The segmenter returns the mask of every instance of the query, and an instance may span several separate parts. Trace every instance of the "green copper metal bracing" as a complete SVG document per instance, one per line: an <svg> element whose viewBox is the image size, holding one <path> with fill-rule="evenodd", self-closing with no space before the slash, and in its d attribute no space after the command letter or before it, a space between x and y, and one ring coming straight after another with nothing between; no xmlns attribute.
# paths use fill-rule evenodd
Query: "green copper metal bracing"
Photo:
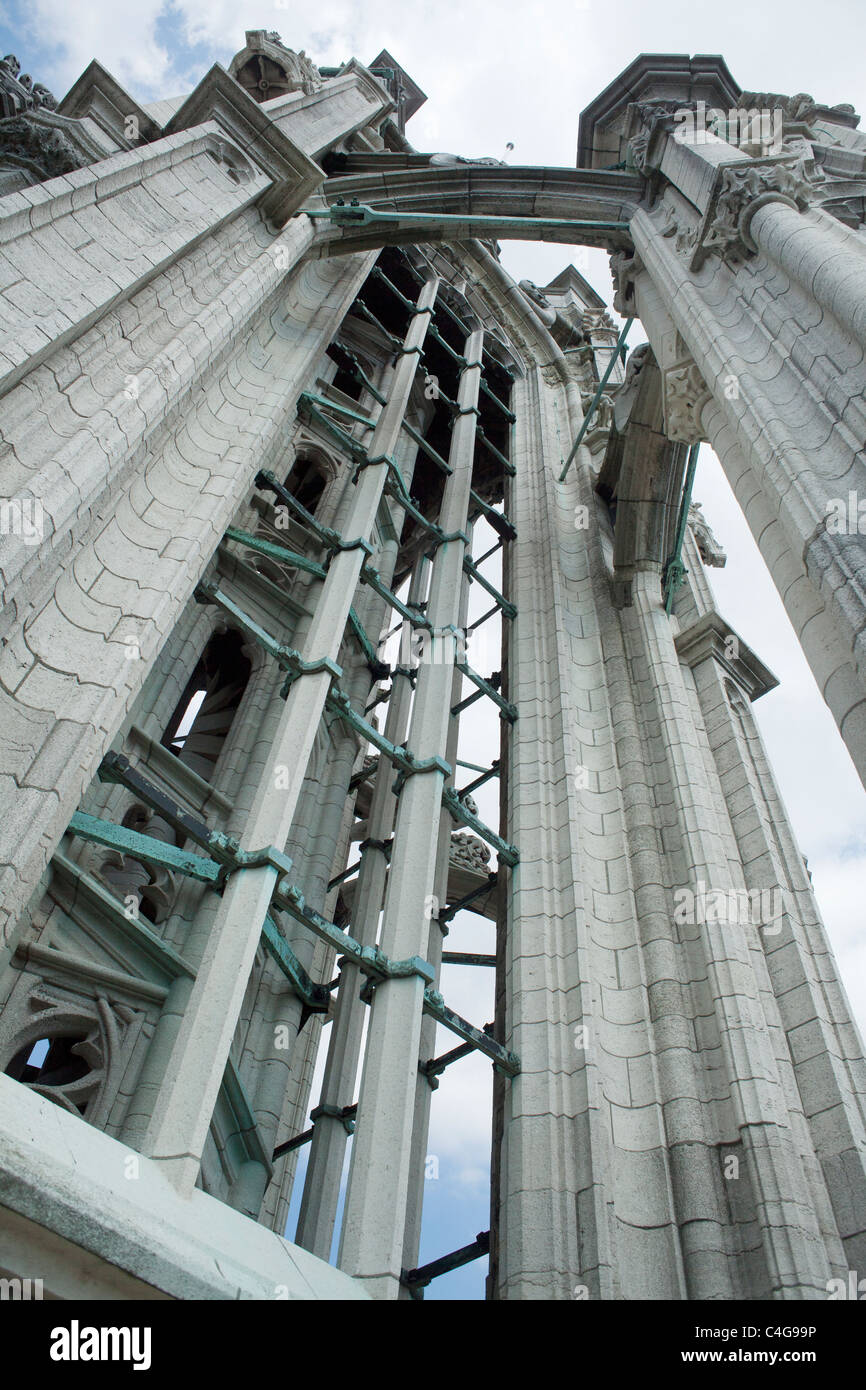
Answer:
<svg viewBox="0 0 866 1390"><path fill-rule="evenodd" d="M488 1254L490 1247L490 1231L479 1233L473 1243L420 1267L410 1270L404 1270L401 1275L401 1283L408 1288L415 1298L422 1298L422 1291L433 1279L456 1269Z"/></svg>
<svg viewBox="0 0 866 1390"><path fill-rule="evenodd" d="M500 776L500 769L499 760L495 759L490 768L474 768L469 764L457 764L478 771L481 775L465 787L459 790L459 795L464 796L472 793L482 785L493 778Z"/></svg>
<svg viewBox="0 0 866 1390"><path fill-rule="evenodd" d="M349 455L358 460L366 460L366 451L363 445L342 429L322 411L308 398L300 397L298 404L298 415L306 423L316 423L334 438Z"/></svg>
<svg viewBox="0 0 866 1390"><path fill-rule="evenodd" d="M312 391L304 391L300 393L299 400L303 399L322 409L329 409L350 419L355 423L361 424L365 429L372 431L376 426L374 421L354 410Z"/></svg>
<svg viewBox="0 0 866 1390"><path fill-rule="evenodd" d="M442 964L455 964L468 966L487 967L496 967L496 955L461 952L444 952L442 956Z"/></svg>
<svg viewBox="0 0 866 1390"><path fill-rule="evenodd" d="M357 311L380 331L389 343L394 351L402 353L406 350L401 339L392 334L371 311L362 299L358 296L352 306L352 312Z"/></svg>
<svg viewBox="0 0 866 1390"><path fill-rule="evenodd" d="M218 889L229 872L269 865L281 876L291 869L291 860L275 847L251 851L240 850L234 841L208 829L184 813L169 818L177 821L179 828L215 846L228 862L221 863L78 811L69 826L71 833L149 862L159 863ZM393 962L377 947L365 947L305 903L303 894L294 884L278 882L271 906L288 913L356 965L374 981L418 975L431 986L435 978L434 966L418 957ZM311 981L271 918L262 926L265 945L295 986L307 1010L321 1010L327 1006L328 989ZM509 1076L514 1074L519 1061L446 1006L435 990L425 1000L425 1009L450 1030L491 1056ZM143 790L161 814L170 813L172 803L119 755L109 755L102 780L123 782L139 792ZM438 758L421 762L411 758L412 771L421 771L433 766L447 776L451 769Z"/></svg>
<svg viewBox="0 0 866 1390"><path fill-rule="evenodd" d="M71 817L68 828L69 832L87 841L104 845L135 858L160 865L202 882L215 886L221 884L226 874L226 867L209 858L198 855L130 829L82 812L77 812Z"/></svg>
<svg viewBox="0 0 866 1390"><path fill-rule="evenodd" d="M476 435L479 441L485 449L494 456L501 465L504 471L507 475L512 477L516 475L516 470L514 466L506 457L489 439L479 424L476 429Z"/></svg>
<svg viewBox="0 0 866 1390"><path fill-rule="evenodd" d="M443 311L459 329L465 338L470 337L471 329L463 321L456 312L446 301L440 293L434 308L434 314ZM409 267L416 273L413 267Z"/></svg>
<svg viewBox="0 0 866 1390"><path fill-rule="evenodd" d="M510 1052L484 1031L476 1028L449 1009L441 995L429 985L424 991L424 1012L491 1059L501 1074L512 1077L518 1075L521 1069L520 1060L516 1055Z"/></svg>
<svg viewBox="0 0 866 1390"><path fill-rule="evenodd" d="M279 483L274 474L268 470L260 470L254 481L254 485L261 490L272 491L287 508L294 512L311 532L325 544L325 537L338 534L329 528L323 527L311 513L290 493L286 487Z"/></svg>
<svg viewBox="0 0 866 1390"><path fill-rule="evenodd" d="M336 887L358 875L360 868L360 861L356 861L341 873L329 880L326 888L329 893Z"/></svg>
<svg viewBox="0 0 866 1390"><path fill-rule="evenodd" d="M499 614L500 610L498 605L494 605L491 609L488 610L478 618L468 625L467 631L471 632L477 629L491 617Z"/></svg>
<svg viewBox="0 0 866 1390"><path fill-rule="evenodd" d="M517 417L495 394L486 383L482 379L480 383L481 390L499 409L505 416L509 423L515 423Z"/></svg>
<svg viewBox="0 0 866 1390"><path fill-rule="evenodd" d="M406 309L409 313L414 314L418 312L426 312L426 310L419 311L417 304L402 294L402 293L384 273L379 266L374 266L371 274L388 288L392 293Z"/></svg>
<svg viewBox="0 0 866 1390"><path fill-rule="evenodd" d="M312 574L319 578L324 578L326 573L325 568L319 563L306 556L290 550L280 545L234 527L228 527L223 535L225 539L232 540L250 549L286 564Z"/></svg>
<svg viewBox="0 0 866 1390"><path fill-rule="evenodd" d="M626 319L615 348L606 367L570 452L565 462L559 477L560 482L564 481L572 461L575 456L592 419L615 364L619 357L629 331L635 319L630 317Z"/></svg>
<svg viewBox="0 0 866 1390"><path fill-rule="evenodd" d="M272 901L274 907L287 912L321 939L355 964L365 974L375 981L393 978L408 978L416 974L430 984L435 979L435 969L430 963L417 956L405 960L393 961L376 946L363 946L315 910L307 905L303 894L296 884L284 885L274 893Z"/></svg>
<svg viewBox="0 0 866 1390"><path fill-rule="evenodd" d="M348 1134L352 1134L354 1130L354 1118L357 1114L358 1105L356 1103L342 1108L323 1105L312 1111L310 1118L315 1122L321 1116L330 1116L341 1121ZM287 1141L283 1142L274 1149L272 1156L272 1161L304 1145L312 1140L315 1131L313 1127Z"/></svg>
<svg viewBox="0 0 866 1390"><path fill-rule="evenodd" d="M360 574L360 581L368 585L393 608L415 627L419 627L432 632L432 626L429 620L418 612L414 611L390 590L379 577L378 572L368 565L363 565Z"/></svg>
<svg viewBox="0 0 866 1390"><path fill-rule="evenodd" d="M327 1012L330 1004L330 992L326 986L314 982L308 974L270 916L265 919L262 936L265 947L278 964L285 975L289 979L308 1012Z"/></svg>
<svg viewBox="0 0 866 1390"><path fill-rule="evenodd" d="M517 536L517 531L510 519L487 502L474 490L470 490L470 499L473 505L483 514L504 540L514 540Z"/></svg>
<svg viewBox="0 0 866 1390"><path fill-rule="evenodd" d="M357 462L356 475L365 468L386 464L390 476L389 480L398 488L403 496L409 497L409 492L399 466L393 458L387 454L368 456L366 451L362 451L363 457Z"/></svg>
<svg viewBox="0 0 866 1390"><path fill-rule="evenodd" d="M501 537L497 537L496 542L483 554L474 559L475 564L480 567L483 563L500 549L503 543Z"/></svg>
<svg viewBox="0 0 866 1390"><path fill-rule="evenodd" d="M447 475L451 474L453 470L447 462L426 440L416 429L403 418L402 427L416 443L421 450Z"/></svg>
<svg viewBox="0 0 866 1390"><path fill-rule="evenodd" d="M356 378L365 386L376 401L381 405L386 405L386 399L377 389L362 368L356 355L339 340L335 340L335 345L349 360L352 364L352 371Z"/></svg>
<svg viewBox="0 0 866 1390"><path fill-rule="evenodd" d="M340 690L332 688L325 702L351 725L364 738L380 750L406 776L432 771L441 772L446 778L452 774L452 767L439 756L426 759L417 759L407 749L392 744L385 735L368 722L354 709L348 696Z"/></svg>
<svg viewBox="0 0 866 1390"><path fill-rule="evenodd" d="M688 515L700 446L697 442L690 447L687 463L682 497L673 552L664 567L662 579L665 611L670 616L676 593L684 578L686 573L681 557L688 520Z"/></svg>
<svg viewBox="0 0 866 1390"><path fill-rule="evenodd" d="M439 545L451 541L462 540L468 547L470 538L464 531L445 533L438 524L425 517L410 498L404 494L390 476L385 486L385 492L390 496L425 530L433 536L434 540L433 550Z"/></svg>
<svg viewBox="0 0 866 1390"><path fill-rule="evenodd" d="M336 550L361 550L368 555L373 555L373 546L362 538L352 541L344 541L341 534L328 525L323 525L278 481L273 474L264 469L256 477L256 486L273 493L303 520L325 549L332 553ZM324 578L325 570L320 566L313 570L310 566L317 563L304 557L302 568ZM233 531L232 539L243 539L244 545L249 545L249 532L236 530L236 527L230 527L226 534ZM256 549L260 548L261 537L256 537ZM275 559L285 559L280 555L275 555ZM270 550L265 550L265 555L270 555ZM271 546L275 542L266 542Z"/></svg>
<svg viewBox="0 0 866 1390"><path fill-rule="evenodd" d="M232 872L269 865L280 874L290 872L292 860L274 846L252 851L236 850L230 860L220 863L128 828L82 812L76 812L70 820L68 829L70 833L89 841L102 844L135 858L161 865L191 878L216 886L222 886L227 876Z"/></svg>
<svg viewBox="0 0 866 1390"><path fill-rule="evenodd" d="M251 860L259 860L260 856L243 853L236 839L208 827L183 809L177 802L130 763L124 755L109 751L103 759L98 774L101 781L124 786L171 824L180 833L208 850L215 861L227 870L249 866ZM331 993L325 987L312 981L271 919L267 918L262 932L265 945L295 989L307 1012L325 1011ZM280 870L289 871L292 861L281 855Z"/></svg>
<svg viewBox="0 0 866 1390"><path fill-rule="evenodd" d="M464 1043L437 1058L432 1058L424 1062L419 1062L418 1069L420 1074L424 1076L429 1080L442 1074L448 1067L464 1057L470 1055L475 1049L471 1043Z"/></svg>
<svg viewBox="0 0 866 1390"><path fill-rule="evenodd" d="M377 652L354 607L349 610L348 621L353 630L365 657L370 672L376 680L384 680L390 673L390 666L379 659Z"/></svg>
<svg viewBox="0 0 866 1390"><path fill-rule="evenodd" d="M463 562L464 571L474 580L478 582L494 599L504 616L512 620L517 617L517 610L514 604L507 600L480 572L470 557L466 555Z"/></svg>
<svg viewBox="0 0 866 1390"><path fill-rule="evenodd" d="M427 456L448 476L452 471L450 465L442 457L404 417L401 422L401 428L406 431ZM378 403L382 405L386 404L386 398L378 391L364 371L355 355L345 345L338 341L336 345L352 363L353 374L370 392Z"/></svg>
<svg viewBox="0 0 866 1390"><path fill-rule="evenodd" d="M156 812L184 836L208 851L209 855L221 865L233 865L240 850L240 844L235 838L208 828L206 824L187 812L182 805L130 763L124 755L110 750L104 757L97 773L101 782L122 785L134 793L137 799Z"/></svg>
<svg viewBox="0 0 866 1390"><path fill-rule="evenodd" d="M449 214L393 212L379 210L353 201L349 206L338 202L325 209L307 210L307 215L314 218L326 218L339 226L351 226L387 223L394 224L408 223L423 230L424 226L439 225L476 228L475 235L483 238L486 229L490 236L498 229L506 228L514 234L537 229L539 225L576 231L629 231L629 223L620 221L586 220L467 214Z"/></svg>
<svg viewBox="0 0 866 1390"><path fill-rule="evenodd" d="M309 662L304 660L296 650L275 640L214 584L206 581L200 581L195 595L201 601L212 602L229 614L244 631L269 653L288 674L290 681L309 674L329 674L333 680L342 677L342 668L329 658L322 658Z"/></svg>
<svg viewBox="0 0 866 1390"><path fill-rule="evenodd" d="M499 694L497 690L472 669L467 663L458 661L455 665L477 688L484 695L495 703L499 709L502 717L512 724L517 720L518 716L517 708Z"/></svg>
<svg viewBox="0 0 866 1390"><path fill-rule="evenodd" d="M507 843L487 826L464 805L453 788L447 787L443 789L442 801L459 822L472 830L494 848L502 861L513 867L519 862L519 853L516 847Z"/></svg>
<svg viewBox="0 0 866 1390"><path fill-rule="evenodd" d="M464 355L455 350L447 341L438 330L432 322L427 332L440 345L451 358L461 369L465 369L468 364Z"/></svg>
<svg viewBox="0 0 866 1390"><path fill-rule="evenodd" d="M321 1103L310 1112L310 1118L314 1124L321 1118L325 1117L339 1120L348 1134L353 1134L355 1128L354 1117L357 1112L357 1104L345 1107L338 1107L325 1103Z"/></svg>

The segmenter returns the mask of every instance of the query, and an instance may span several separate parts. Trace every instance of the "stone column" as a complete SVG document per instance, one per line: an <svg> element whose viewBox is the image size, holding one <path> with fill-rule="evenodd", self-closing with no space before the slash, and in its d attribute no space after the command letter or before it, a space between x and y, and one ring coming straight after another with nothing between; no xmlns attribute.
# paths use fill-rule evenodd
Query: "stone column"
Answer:
<svg viewBox="0 0 866 1390"><path fill-rule="evenodd" d="M329 1259L335 1225L348 1133L337 1113L353 1102L367 1008L358 995L364 978L352 961L344 958L328 1046L328 1055L314 1130L295 1242L324 1259ZM390 855L388 845L393 828L397 800L393 788L396 772L391 762L381 754L373 788L367 831L354 892L351 926L352 936L364 946L376 943ZM412 697L412 684L409 668L398 666L394 672L394 683L385 723L385 735L395 746L405 741ZM411 579L409 604L423 599L427 564L422 557Z"/></svg>
<svg viewBox="0 0 866 1390"><path fill-rule="evenodd" d="M145 1143L145 1152L163 1163L168 1175L181 1191L191 1191L197 1177L201 1155L260 933L279 875L275 867L267 865L234 874L228 882L198 972ZM285 845L332 676L326 670L301 676L292 685L275 735L272 763L260 781L242 838L246 850ZM373 462L361 472L345 529L346 540L367 539L372 533L388 470L385 460L396 445L436 294L437 280L430 280L421 289L417 311L412 317L388 397L373 432L367 453ZM336 660L365 554L357 547L334 554L301 652L305 661ZM275 786L274 769L279 765L289 767L288 787Z"/></svg>
<svg viewBox="0 0 866 1390"><path fill-rule="evenodd" d="M415 1113L403 1261L404 1268L411 1269L418 1265L426 1174L426 1159L433 1088L425 1075L419 1073L417 1080ZM436 971L436 987L439 988L445 928L441 926L436 915L447 903L453 821L449 810L442 808L439 821L437 862L434 883L436 912L431 916L426 957ZM426 1015L421 1022L420 1060L429 1060L435 1055L437 1022ZM459 715L451 715L445 757L451 768L456 768L459 739ZM470 599L469 577L464 575L458 624L461 633L465 633ZM450 702L452 707L460 702L463 680L462 674L455 669ZM453 772L446 785L455 785L455 776Z"/></svg>
<svg viewBox="0 0 866 1390"><path fill-rule="evenodd" d="M339 1259L342 1269L368 1281L372 1292L383 1298L399 1298L425 980L418 975L384 980L376 988L371 1013ZM438 838L429 832L439 824L444 774L433 770L412 775L404 783L400 798L382 930L382 948L393 960L416 956L426 948L430 922L424 908L433 890ZM465 545L460 539L442 542L435 554L427 614L442 658L420 666L408 747L418 759L442 756L447 743L454 661L454 634L448 629L458 621ZM482 338L480 330L470 336L458 391L459 414L454 421L449 461L453 471L446 482L439 524L448 535L466 529L472 475Z"/></svg>
<svg viewBox="0 0 866 1390"><path fill-rule="evenodd" d="M749 159L718 171L718 190L695 226L669 191L652 212L641 209L631 221L637 255L633 263L634 301L665 376L668 433L679 439L678 422L705 420L703 434L715 447L798 633L810 626L802 645L860 774L866 778L866 560L858 508L866 494L863 440L866 429L866 247L861 237L821 209L805 207L812 189L782 163L755 166Z"/></svg>

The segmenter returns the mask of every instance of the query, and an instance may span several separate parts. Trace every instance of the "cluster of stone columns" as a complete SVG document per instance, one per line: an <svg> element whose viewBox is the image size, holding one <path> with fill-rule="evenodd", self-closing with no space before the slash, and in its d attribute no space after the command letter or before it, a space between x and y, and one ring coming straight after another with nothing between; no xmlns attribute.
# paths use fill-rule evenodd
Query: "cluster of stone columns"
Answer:
<svg viewBox="0 0 866 1390"><path fill-rule="evenodd" d="M164 1164L167 1172L182 1191L191 1188L197 1178L201 1154L259 936L280 874L273 865L265 865L234 876L226 887L178 1034L170 1064L145 1143L145 1151ZM273 744L273 765L265 768L244 830L245 849L284 845L290 830L309 757L332 678L328 669L302 675L291 687ZM366 541L371 537L388 471L387 455L395 448L417 367L416 350L422 345L436 293L436 282L432 279L422 288L384 406L374 429L368 452L371 463L361 474L345 524L347 539ZM306 662L336 661L365 554L360 545L336 551L322 586L301 654ZM278 766L289 768L288 785L277 784L275 772Z"/></svg>

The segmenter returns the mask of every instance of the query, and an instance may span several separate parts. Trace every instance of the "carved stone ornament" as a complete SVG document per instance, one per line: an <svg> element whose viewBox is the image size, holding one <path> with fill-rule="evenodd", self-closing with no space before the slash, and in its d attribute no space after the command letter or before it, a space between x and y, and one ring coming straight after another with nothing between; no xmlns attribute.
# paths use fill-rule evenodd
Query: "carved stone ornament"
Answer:
<svg viewBox="0 0 866 1390"><path fill-rule="evenodd" d="M611 274L614 286L613 306L616 312L625 317L637 317L637 311L634 296L634 280L644 267L638 255L624 250L619 250L611 253L609 260Z"/></svg>
<svg viewBox="0 0 866 1390"><path fill-rule="evenodd" d="M582 325L585 335L589 338L594 334L611 333L618 338L619 330L605 307L601 309L585 308L582 315Z"/></svg>
<svg viewBox="0 0 866 1390"><path fill-rule="evenodd" d="M825 177L816 166L811 146L798 136L786 141L785 156L771 159L756 159L720 166L715 188L703 218L696 222L668 207L666 211L667 220L660 229L662 237L673 238L676 251L688 261L690 270L697 272L710 254L717 254L734 268L755 254L758 249L748 232L751 219L760 207L775 199L801 211L818 202Z"/></svg>
<svg viewBox="0 0 866 1390"><path fill-rule="evenodd" d="M253 30L246 32L246 47L232 59L229 69L231 74L257 101L262 102L296 91L309 95L321 89L324 81L317 67L303 50L295 52L284 45L279 34L274 31Z"/></svg>
<svg viewBox="0 0 866 1390"><path fill-rule="evenodd" d="M811 128L816 120L822 117L831 121L836 117L841 125L854 126L857 122L854 106L849 103L838 103L831 107L820 106L810 94L800 93L790 96L769 92L742 92L739 98L738 108L748 110L781 110L783 114L783 129L787 134L793 127L796 133L813 134Z"/></svg>
<svg viewBox="0 0 866 1390"><path fill-rule="evenodd" d="M0 1036L0 1062L4 1071L42 1096L76 1116L85 1116L91 1124L102 1124L106 1118L110 1073L115 1070L121 1054L120 1034L131 1013L121 1007L118 1013L101 994L96 999L64 997L64 991L55 991L49 983L39 982L31 990L27 999L27 1017L11 1020ZM39 1040L50 1044L45 1064L40 1067L28 1065L28 1055Z"/></svg>
<svg viewBox="0 0 866 1390"><path fill-rule="evenodd" d="M695 109L695 103L666 100L633 103L629 106L625 133L629 143L631 162L638 171L646 174L650 169L651 144L659 131L671 132L675 129L674 115L686 111Z"/></svg>
<svg viewBox="0 0 866 1390"><path fill-rule="evenodd" d="M727 559L726 552L718 542L703 513L700 503L695 502L690 505L688 517L688 522L693 534L702 560L706 566L721 568L725 566Z"/></svg>
<svg viewBox="0 0 866 1390"><path fill-rule="evenodd" d="M715 212L700 238L701 246L708 251L716 250L727 260L742 261L756 252L757 248L749 235L749 224L756 209L770 200L779 200L804 211L812 200L820 176L810 175L804 159L800 158L790 165L777 162L771 164L747 163L726 167L723 171L718 193L715 199Z"/></svg>
<svg viewBox="0 0 866 1390"><path fill-rule="evenodd" d="M664 373L664 414L667 437L673 441L691 444L702 442L706 437L701 424L701 416L704 406L711 398L711 394L696 364L692 363L675 367Z"/></svg>
<svg viewBox="0 0 866 1390"><path fill-rule="evenodd" d="M548 299L533 281L525 279L519 282L519 288L530 302L534 311L544 325L550 330L555 323L557 315L555 310Z"/></svg>
<svg viewBox="0 0 866 1390"><path fill-rule="evenodd" d="M458 832L451 835L449 859L452 864L475 872L487 874L491 853L489 846L473 835L463 832Z"/></svg>
<svg viewBox="0 0 866 1390"><path fill-rule="evenodd" d="M55 98L48 88L39 83L34 84L29 74L21 74L19 61L15 55L7 54L0 62L0 116L5 117L15 116L27 111L38 109L54 111L57 105Z"/></svg>
<svg viewBox="0 0 866 1390"><path fill-rule="evenodd" d="M25 185L40 182L78 169L88 162L86 156L74 146L63 130L41 122L32 111L0 120L0 171L8 173L20 173L19 183Z"/></svg>
<svg viewBox="0 0 866 1390"><path fill-rule="evenodd" d="M447 152L437 152L430 155L429 164L434 167L452 167L458 165L468 165L488 167L508 167L504 161L491 157L467 157Z"/></svg>

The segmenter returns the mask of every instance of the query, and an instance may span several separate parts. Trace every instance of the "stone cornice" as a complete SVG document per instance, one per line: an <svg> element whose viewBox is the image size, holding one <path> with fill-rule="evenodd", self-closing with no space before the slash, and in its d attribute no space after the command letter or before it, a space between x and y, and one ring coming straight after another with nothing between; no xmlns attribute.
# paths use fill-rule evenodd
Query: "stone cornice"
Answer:
<svg viewBox="0 0 866 1390"><path fill-rule="evenodd" d="M274 122L266 111L219 64L215 64L168 122L163 134L171 135L214 120L247 157L275 181L262 197L259 205L264 215L280 227L324 180L324 173Z"/></svg>
<svg viewBox="0 0 866 1390"><path fill-rule="evenodd" d="M79 119L90 118L123 148L130 148L141 140L146 142L159 138L161 131L157 123L125 90L101 64L94 59L88 66L59 103L58 110L62 115ZM127 123L131 117L137 122L138 138L131 138L127 133Z"/></svg>
<svg viewBox="0 0 866 1390"><path fill-rule="evenodd" d="M606 167L623 159L627 141L624 132L627 108L634 103L672 102L681 107L698 100L704 100L708 106L728 108L737 105L740 90L721 55L642 54L620 73L581 114L577 155L577 167Z"/></svg>
<svg viewBox="0 0 866 1390"><path fill-rule="evenodd" d="M778 686L778 680L756 655L722 619L714 610L705 614L676 637L675 646L680 659L691 669L706 660L715 660L731 677L752 702Z"/></svg>

